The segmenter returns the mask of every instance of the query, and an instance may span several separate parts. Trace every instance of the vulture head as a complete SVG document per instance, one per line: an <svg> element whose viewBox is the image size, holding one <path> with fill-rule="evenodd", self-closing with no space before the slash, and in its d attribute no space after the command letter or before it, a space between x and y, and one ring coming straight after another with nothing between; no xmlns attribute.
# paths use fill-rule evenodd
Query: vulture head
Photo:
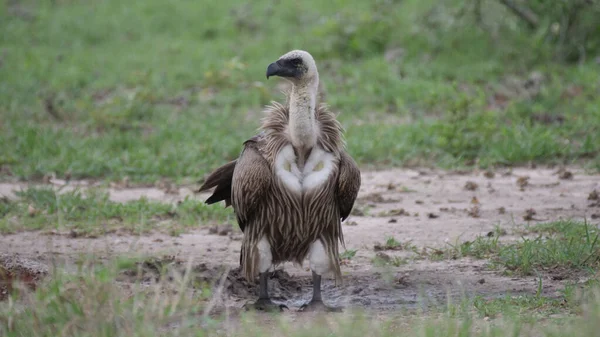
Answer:
<svg viewBox="0 0 600 337"><path fill-rule="evenodd" d="M318 80L318 74L316 64L312 56L308 52L301 50L293 50L281 56L277 61L270 64L267 69L266 73L267 79L271 76L279 76L287 79L296 84Z"/></svg>

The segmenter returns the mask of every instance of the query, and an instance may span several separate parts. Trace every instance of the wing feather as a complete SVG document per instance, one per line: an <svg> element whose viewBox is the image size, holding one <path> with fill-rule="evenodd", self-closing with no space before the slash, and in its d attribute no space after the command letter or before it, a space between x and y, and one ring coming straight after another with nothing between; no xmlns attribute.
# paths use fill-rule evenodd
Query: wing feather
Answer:
<svg viewBox="0 0 600 337"><path fill-rule="evenodd" d="M245 143L244 149L239 157L233 173L232 184L232 205L234 209L240 229L243 231L250 221L251 222L256 215L260 203L265 200L264 195L270 190L272 177L270 166L261 154L255 141L250 140Z"/></svg>
<svg viewBox="0 0 600 337"><path fill-rule="evenodd" d="M231 183L237 160L234 160L214 170L205 180L202 186L196 192L202 192L210 189L216 187L212 194L204 203L211 204L221 201L225 201L226 208L231 204Z"/></svg>
<svg viewBox="0 0 600 337"><path fill-rule="evenodd" d="M361 182L360 170L354 160L346 151L342 151L340 160L338 181L336 191L341 218L343 222L350 214L358 194L360 188Z"/></svg>

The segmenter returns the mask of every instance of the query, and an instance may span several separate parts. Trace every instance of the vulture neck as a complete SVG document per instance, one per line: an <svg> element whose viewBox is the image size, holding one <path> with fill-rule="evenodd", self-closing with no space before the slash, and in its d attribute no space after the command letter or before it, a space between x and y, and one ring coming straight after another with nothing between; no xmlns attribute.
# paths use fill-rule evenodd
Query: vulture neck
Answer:
<svg viewBox="0 0 600 337"><path fill-rule="evenodd" d="M318 77L317 77L303 83L294 83L290 96L289 125L289 131L292 143L297 153L299 166L303 167L304 161L312 148L316 145L317 139L317 129L315 112L316 106L316 98L318 90Z"/></svg>

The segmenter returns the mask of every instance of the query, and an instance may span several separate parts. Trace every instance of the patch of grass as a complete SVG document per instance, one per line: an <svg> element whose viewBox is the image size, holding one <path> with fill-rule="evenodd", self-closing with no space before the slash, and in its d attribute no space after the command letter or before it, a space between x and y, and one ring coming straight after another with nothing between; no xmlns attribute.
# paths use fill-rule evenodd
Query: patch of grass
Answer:
<svg viewBox="0 0 600 337"><path fill-rule="evenodd" d="M410 241L403 243L397 240L392 236L388 236L384 244L376 243L373 247L375 251L396 250L403 250L408 251L417 252L417 247Z"/></svg>
<svg viewBox="0 0 600 337"><path fill-rule="evenodd" d="M501 227L499 226L501 225L495 225L493 231L487 234L487 236L496 236L498 237L506 235L508 233L507 230Z"/></svg>
<svg viewBox="0 0 600 337"><path fill-rule="evenodd" d="M254 134L263 105L273 99L282 100L275 81L264 82L265 66L293 47L308 49L317 59L327 101L346 128L349 151L361 165L399 165L410 166L434 163L444 167L510 165L530 162L568 163L585 159L588 166L600 168L598 69L592 58L574 67L550 62L542 47L532 54L530 33L517 29L512 14L499 18L494 6L483 6L489 15L511 29L503 29L500 40L455 18L462 1L454 0L442 5L434 1L323 2L311 0L298 4L285 3L276 5L264 0L241 6L233 0L208 4L179 0L166 3L157 0L107 1L92 3L78 0L63 2L23 1L0 4L0 49L0 173L30 180L54 173L59 177L123 179L128 176L132 182L153 182L165 176L179 183L193 181L240 153L242 142Z"/></svg>
<svg viewBox="0 0 600 337"><path fill-rule="evenodd" d="M91 261L84 262L76 271L70 273L58 268L32 292L22 287L11 295L10 300L0 302L0 334L7 337L28 336L155 336L174 335L187 337L221 335L225 329L230 336L265 335L269 330L270 334L292 336L366 336L389 337L404 334L415 336L503 336L591 336L600 327L595 319L600 312L600 294L597 288L590 287L589 292L578 305L582 316L571 316L564 302L539 296L510 296L494 299L478 297L455 304L449 301L442 310L407 312L399 316L372 317L358 313L326 316L299 322L281 321L265 316L242 312L234 318L208 311L216 293L209 285L195 286L193 272L190 268L148 281L116 282L124 269L137 265L137 260L125 259L99 266ZM565 314L567 319L558 321L548 317L556 313Z"/></svg>
<svg viewBox="0 0 600 337"><path fill-rule="evenodd" d="M466 257L474 257L480 259L488 258L498 253L502 247L497 236L491 237L487 237L480 236L472 240L454 244L449 244L449 249L439 250L435 250L431 256L434 259L456 259Z"/></svg>
<svg viewBox="0 0 600 337"><path fill-rule="evenodd" d="M184 292L175 292L181 284L187 284L188 280L181 278L170 284L163 282L146 287L135 287L129 292L114 282L118 274L118 270L112 266L85 265L77 274L68 274L62 271L55 272L33 296L27 295L17 296L18 302L12 301L1 303L0 316L0 331L3 336L54 336L58 335L71 336L93 335L116 336L156 336L158 331L164 329L174 319L183 322L190 320L202 310L207 301L202 292L193 292L188 296L184 296Z"/></svg>
<svg viewBox="0 0 600 337"><path fill-rule="evenodd" d="M372 260L373 265L374 265L378 267L391 266L397 267L408 264L410 260L407 258L395 256L390 256L386 254L382 254L380 253L375 256Z"/></svg>
<svg viewBox="0 0 600 337"><path fill-rule="evenodd" d="M522 275L533 275L537 272L554 272L563 273L569 270L592 271L600 267L600 247L598 241L600 233L598 228L585 222L569 221L559 221L532 226L528 229L533 233L539 234L536 238L523 237L515 242L500 242L497 236L491 237L478 237L474 240L455 245L451 245L449 249L435 251L431 256L435 258L458 258L470 256L477 258L491 258L491 266L504 268L506 272Z"/></svg>
<svg viewBox="0 0 600 337"><path fill-rule="evenodd" d="M14 206L8 199L3 197L4 198L0 198L0 218L5 216L7 214L13 210Z"/></svg>
<svg viewBox="0 0 600 337"><path fill-rule="evenodd" d="M547 321L551 316L553 321L562 322L582 314L585 307L589 304L588 300L598 298L600 281L594 277L583 284L568 283L563 290L550 294L544 294L543 278L539 276L536 294L507 294L497 297L488 297L481 295L465 298L457 303L447 306L444 311L452 317L470 317L474 314L480 318L487 320L507 319L512 320L518 319L521 323L534 324L540 321Z"/></svg>
<svg viewBox="0 0 600 337"><path fill-rule="evenodd" d="M521 317L529 316L546 317L553 314L563 313L564 315L569 309L565 298L550 298L542 296L528 295L524 295L512 296L508 295L503 297L494 299L488 299L478 296L473 300L473 307L481 317L495 318L507 315Z"/></svg>
<svg viewBox="0 0 600 337"><path fill-rule="evenodd" d="M564 317L572 315L582 314L582 306L586 305L586 299L591 298L595 298L598 294L600 282L597 278L592 278L581 284L568 283L562 291L552 297L543 296L543 278L538 278L538 290L536 294L507 295L499 298L486 298L481 296L477 296L469 300L467 307L472 306L481 317L496 318L504 316L513 317L518 317L531 322L548 317L552 315L558 315Z"/></svg>
<svg viewBox="0 0 600 337"><path fill-rule="evenodd" d="M339 255L339 256L341 260L351 260L356 255L357 251L356 249L348 249Z"/></svg>
<svg viewBox="0 0 600 337"><path fill-rule="evenodd" d="M209 223L225 221L233 212L229 209L210 207L199 201L187 198L175 205L152 201L145 198L133 201L122 203L111 201L108 194L97 190L90 189L83 191L75 190L63 192L59 192L49 187L31 187L16 193L18 199L14 201L6 201L2 203L0 222L0 233L10 233L23 230L55 229L61 231L65 230L77 235L96 235L119 230L124 230L134 233L141 233L156 230L171 232L181 227L187 228Z"/></svg>
<svg viewBox="0 0 600 337"><path fill-rule="evenodd" d="M385 247L391 248L392 249L396 248L401 247L401 243L398 241L393 237L388 237L385 243Z"/></svg>
<svg viewBox="0 0 600 337"><path fill-rule="evenodd" d="M599 231L597 227L586 223L566 221L562 221L539 226L540 229L547 230L552 229L555 233L544 236L540 235L534 239L524 238L517 244L501 250L497 260L502 265L510 271L514 271L526 275L531 275L537 270L559 270L563 269L590 270L600 266L600 247L598 243Z"/></svg>

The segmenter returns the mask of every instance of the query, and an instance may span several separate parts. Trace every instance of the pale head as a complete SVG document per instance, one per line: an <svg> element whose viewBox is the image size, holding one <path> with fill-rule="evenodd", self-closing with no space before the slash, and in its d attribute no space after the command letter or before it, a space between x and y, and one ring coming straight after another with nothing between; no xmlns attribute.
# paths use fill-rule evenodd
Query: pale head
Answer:
<svg viewBox="0 0 600 337"><path fill-rule="evenodd" d="M318 73L316 64L312 56L308 52L301 50L293 50L281 56L277 61L272 63L268 66L266 74L267 79L271 76L279 76L289 80L295 84L301 84L318 83Z"/></svg>

